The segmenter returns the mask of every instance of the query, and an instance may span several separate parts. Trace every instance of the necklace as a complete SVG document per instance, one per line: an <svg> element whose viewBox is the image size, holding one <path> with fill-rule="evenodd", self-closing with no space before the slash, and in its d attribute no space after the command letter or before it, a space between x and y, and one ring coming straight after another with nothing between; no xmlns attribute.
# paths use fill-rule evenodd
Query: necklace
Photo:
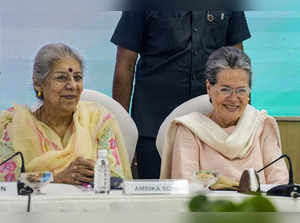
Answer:
<svg viewBox="0 0 300 223"><path fill-rule="evenodd" d="M43 106L41 106L41 107L37 109L37 110L33 112L33 114L37 120L41 121L42 122L41 118L42 114L41 116Z"/></svg>

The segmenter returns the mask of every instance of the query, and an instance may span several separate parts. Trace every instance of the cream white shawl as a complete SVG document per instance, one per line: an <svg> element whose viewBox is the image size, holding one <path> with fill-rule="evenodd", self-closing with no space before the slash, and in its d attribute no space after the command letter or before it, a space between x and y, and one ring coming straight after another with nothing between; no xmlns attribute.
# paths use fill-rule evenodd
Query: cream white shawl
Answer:
<svg viewBox="0 0 300 223"><path fill-rule="evenodd" d="M222 128L217 124L206 116L198 112L194 112L184 116L179 117L172 121L166 133L166 139L164 143L163 149L161 171L161 178L170 178L172 156L172 152L174 144L174 141L177 129L177 124L181 124L189 129L205 143L226 157L231 160L238 158L242 158L247 155L247 153L252 145L257 131L263 124L264 120L267 116L265 111L259 111L248 104L243 114L240 118L237 125L232 134L228 135L223 128Z"/></svg>

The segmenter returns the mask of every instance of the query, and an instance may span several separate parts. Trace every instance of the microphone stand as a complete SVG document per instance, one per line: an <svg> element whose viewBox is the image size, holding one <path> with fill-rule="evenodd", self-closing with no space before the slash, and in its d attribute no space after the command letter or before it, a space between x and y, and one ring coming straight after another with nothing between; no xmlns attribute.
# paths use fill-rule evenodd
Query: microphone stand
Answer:
<svg viewBox="0 0 300 223"><path fill-rule="evenodd" d="M283 158L287 158L289 166L289 183L287 184L279 185L274 187L269 190L268 190L266 194L272 196L282 196L293 197L295 198L300 197L300 186L294 184L293 173L292 163L289 156L285 154L283 154L278 158L273 161L261 169L257 171L257 173L261 172L261 171L270 166L279 160Z"/></svg>
<svg viewBox="0 0 300 223"><path fill-rule="evenodd" d="M27 210L27 212L30 212L31 196L32 191L33 193L33 189L27 186L23 183L18 180L17 183L17 187L18 195L28 195ZM24 157L22 153L20 152L16 152L8 158L2 162L1 161L0 166L4 164L13 158L18 155L20 155L21 159L21 168L20 172L23 173L25 173L25 166Z"/></svg>

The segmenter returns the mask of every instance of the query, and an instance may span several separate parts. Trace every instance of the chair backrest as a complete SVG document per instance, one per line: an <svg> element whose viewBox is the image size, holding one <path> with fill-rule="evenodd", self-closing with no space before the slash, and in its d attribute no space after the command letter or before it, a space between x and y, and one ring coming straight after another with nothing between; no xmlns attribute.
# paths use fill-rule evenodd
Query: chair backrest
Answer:
<svg viewBox="0 0 300 223"><path fill-rule="evenodd" d="M179 117L188 114L192 112L200 112L204 114L207 114L212 111L212 105L209 101L209 98L207 94L206 95L202 95L185 102L174 109L166 118L161 125L156 139L156 145L159 153L162 158L163 147L165 138L165 136L166 132L171 122L177 117Z"/></svg>
<svg viewBox="0 0 300 223"><path fill-rule="evenodd" d="M130 163L132 162L134 155L138 137L138 131L136 126L133 120L128 113L122 106L121 104L120 104L112 98L104 94L94 90L84 89L81 95L80 101L81 100L89 101L93 101L100 104L109 110L114 114L120 125L121 130L123 134L126 145L128 151L128 155Z"/></svg>

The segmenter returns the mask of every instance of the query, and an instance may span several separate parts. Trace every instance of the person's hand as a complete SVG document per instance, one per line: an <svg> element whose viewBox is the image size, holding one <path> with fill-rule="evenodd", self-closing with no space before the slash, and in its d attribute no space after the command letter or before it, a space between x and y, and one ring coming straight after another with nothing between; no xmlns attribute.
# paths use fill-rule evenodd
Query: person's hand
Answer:
<svg viewBox="0 0 300 223"><path fill-rule="evenodd" d="M218 180L214 184L209 187L212 190L238 190L239 184L239 182L229 177L223 175L219 175Z"/></svg>
<svg viewBox="0 0 300 223"><path fill-rule="evenodd" d="M90 183L93 181L95 160L94 161L90 159L85 159L81 157L79 157L71 163L65 170L59 173L54 176L54 182L59 183L64 183L68 184L81 185L85 182Z"/></svg>

